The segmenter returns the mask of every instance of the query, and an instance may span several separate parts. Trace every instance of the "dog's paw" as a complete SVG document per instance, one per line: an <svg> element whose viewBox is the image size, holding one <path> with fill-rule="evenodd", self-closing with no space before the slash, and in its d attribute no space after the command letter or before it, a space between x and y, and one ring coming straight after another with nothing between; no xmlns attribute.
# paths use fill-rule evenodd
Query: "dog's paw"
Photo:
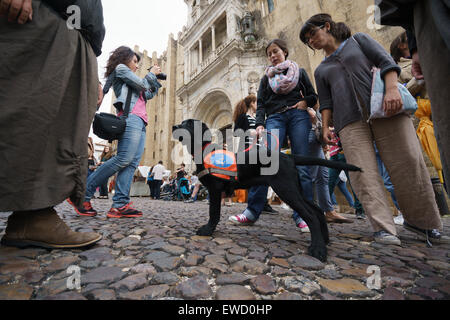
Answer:
<svg viewBox="0 0 450 320"><path fill-rule="evenodd" d="M206 224L198 229L196 234L200 236L211 236L213 233L215 229L215 227L213 227L208 224Z"/></svg>
<svg viewBox="0 0 450 320"><path fill-rule="evenodd" d="M318 246L320 245L315 246L311 245L308 249L308 253L313 257L321 261L322 262L326 262L327 260L327 250L326 246Z"/></svg>

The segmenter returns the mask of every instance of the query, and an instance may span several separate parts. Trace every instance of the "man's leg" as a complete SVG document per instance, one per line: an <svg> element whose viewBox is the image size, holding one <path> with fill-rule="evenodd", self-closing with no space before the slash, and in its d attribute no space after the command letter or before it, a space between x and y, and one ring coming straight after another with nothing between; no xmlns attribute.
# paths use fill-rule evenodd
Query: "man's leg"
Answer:
<svg viewBox="0 0 450 320"><path fill-rule="evenodd" d="M155 197L156 199L160 199L160 192L161 190L162 180L155 180Z"/></svg>
<svg viewBox="0 0 450 320"><path fill-rule="evenodd" d="M417 38L418 50L420 61L427 86L427 90L431 101L432 117L434 125L435 134L440 153L444 176L447 186L447 192L450 197L450 190L449 186L450 176L450 104L450 51L443 39L440 32L437 28L430 7L432 1L425 0L417 1L414 12L415 33Z"/></svg>

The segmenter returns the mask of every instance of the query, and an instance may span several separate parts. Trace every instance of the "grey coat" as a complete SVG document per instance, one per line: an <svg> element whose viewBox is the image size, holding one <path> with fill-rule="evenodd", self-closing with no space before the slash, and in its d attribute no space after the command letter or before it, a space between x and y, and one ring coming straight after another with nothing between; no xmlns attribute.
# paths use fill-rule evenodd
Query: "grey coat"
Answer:
<svg viewBox="0 0 450 320"><path fill-rule="evenodd" d="M401 26L408 30L413 31L414 29L414 8L418 0L375 0L375 4L380 7L381 13L381 25ZM450 0L426 0L430 2L431 11L435 24L448 48L450 51Z"/></svg>
<svg viewBox="0 0 450 320"><path fill-rule="evenodd" d="M345 43L340 52L323 61L315 71L315 76L320 104L320 111L327 109L331 109L333 113L334 126L337 132L349 124L363 119L363 114L369 114L372 80L373 78L371 70L375 66L381 69L381 74L382 78L390 71L395 70L398 74L402 73L400 68L382 46L368 35L363 33L357 33Z"/></svg>
<svg viewBox="0 0 450 320"><path fill-rule="evenodd" d="M40 0L34 0L32 4L33 8L33 20L23 25L8 23L6 17L0 16L0 129L0 211L20 211L37 210L55 206L69 197L79 206L84 199L88 166L87 138L96 109L98 94L98 69L96 57L88 41L77 31L68 29L64 20Z"/></svg>

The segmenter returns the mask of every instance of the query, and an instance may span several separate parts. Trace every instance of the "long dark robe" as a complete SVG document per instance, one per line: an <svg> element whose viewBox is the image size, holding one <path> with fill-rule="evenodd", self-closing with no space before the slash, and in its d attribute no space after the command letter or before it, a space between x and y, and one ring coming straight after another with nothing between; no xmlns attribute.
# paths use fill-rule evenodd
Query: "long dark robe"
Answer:
<svg viewBox="0 0 450 320"><path fill-rule="evenodd" d="M23 25L7 22L5 17L0 17L0 211L20 211L35 210L50 207L60 203L69 197L78 204L84 199L87 171L87 150L86 146L89 130L96 108L98 93L98 74L96 56L91 46L78 31L68 29L65 22L56 12L40 1L33 2L33 21Z"/></svg>

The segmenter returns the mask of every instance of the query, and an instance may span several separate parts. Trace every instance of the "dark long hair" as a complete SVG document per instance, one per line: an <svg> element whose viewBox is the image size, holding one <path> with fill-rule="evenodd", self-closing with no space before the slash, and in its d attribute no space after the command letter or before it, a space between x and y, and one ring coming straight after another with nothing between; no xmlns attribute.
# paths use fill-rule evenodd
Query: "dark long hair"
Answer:
<svg viewBox="0 0 450 320"><path fill-rule="evenodd" d="M256 96L254 95L250 95L240 101L236 106L235 109L233 116L233 122L236 122L239 117L240 116L246 113L250 107L250 104L256 101Z"/></svg>
<svg viewBox="0 0 450 320"><path fill-rule="evenodd" d="M112 52L108 60L106 68L105 77L106 78L110 77L109 76L115 69L119 64L127 64L136 56L139 63L140 59L140 58L139 54L138 54L128 47L125 46L121 46Z"/></svg>
<svg viewBox="0 0 450 320"><path fill-rule="evenodd" d="M288 49L287 42L281 39L274 39L270 41L266 47L266 57L267 55L267 51L272 44L274 44L276 45L286 53L285 58L287 59L289 55L289 51Z"/></svg>
<svg viewBox="0 0 450 320"><path fill-rule="evenodd" d="M306 35L314 29L318 27L321 27L328 23L330 24L330 33L337 41L342 42L346 40L352 36L351 30L345 23L333 21L331 15L325 13L321 13L310 17L302 27L301 31L299 36L301 41L307 45L312 49L307 42Z"/></svg>
<svg viewBox="0 0 450 320"><path fill-rule="evenodd" d="M396 37L393 41L390 46L390 51L391 55L396 63L398 63L403 56L402 50L398 47L402 44L408 44L408 41L406 32L403 32L403 33Z"/></svg>

